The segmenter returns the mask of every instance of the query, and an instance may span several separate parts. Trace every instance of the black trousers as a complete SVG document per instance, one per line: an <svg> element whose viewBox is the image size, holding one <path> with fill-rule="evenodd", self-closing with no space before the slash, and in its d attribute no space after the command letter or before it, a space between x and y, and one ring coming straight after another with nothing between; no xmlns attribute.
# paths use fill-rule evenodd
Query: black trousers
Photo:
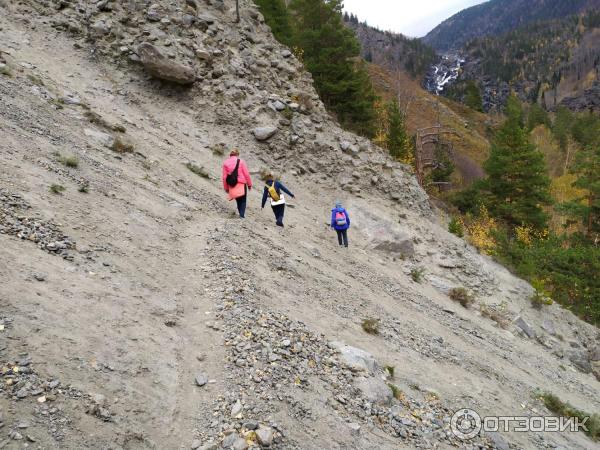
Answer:
<svg viewBox="0 0 600 450"><path fill-rule="evenodd" d="M284 227L283 222L285 210L285 204L281 204L279 205L272 205L272 209L276 219L276 225Z"/></svg>
<svg viewBox="0 0 600 450"><path fill-rule="evenodd" d="M343 246L348 247L348 240L347 233L347 229L342 229L344 230L336 230L339 244L340 246L345 245Z"/></svg>

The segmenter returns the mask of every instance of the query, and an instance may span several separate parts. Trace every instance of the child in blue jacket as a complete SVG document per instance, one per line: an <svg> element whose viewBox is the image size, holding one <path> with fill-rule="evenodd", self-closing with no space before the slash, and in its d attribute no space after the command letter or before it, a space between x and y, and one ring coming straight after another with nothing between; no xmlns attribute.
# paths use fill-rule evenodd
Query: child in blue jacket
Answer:
<svg viewBox="0 0 600 450"><path fill-rule="evenodd" d="M331 223L331 227L337 232L338 240L340 246L348 247L348 242L347 231L350 226L350 219L348 213L339 201L337 201L335 206L332 210Z"/></svg>
<svg viewBox="0 0 600 450"><path fill-rule="evenodd" d="M275 180L272 174L268 174L266 178L266 185L264 188L262 202L263 210L268 197L271 197L271 206L276 219L276 225L282 227L284 226L283 221L285 209L285 198L283 194L284 193L295 199L294 194L289 191L280 181Z"/></svg>

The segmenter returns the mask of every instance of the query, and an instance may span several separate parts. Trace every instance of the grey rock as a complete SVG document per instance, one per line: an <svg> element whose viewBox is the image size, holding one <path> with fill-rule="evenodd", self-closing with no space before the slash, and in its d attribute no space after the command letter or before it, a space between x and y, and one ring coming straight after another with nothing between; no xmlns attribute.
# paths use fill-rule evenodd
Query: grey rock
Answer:
<svg viewBox="0 0 600 450"><path fill-rule="evenodd" d="M195 53L197 58L201 60L208 61L209 61L213 58L212 57L211 53L206 50L202 49L197 49Z"/></svg>
<svg viewBox="0 0 600 450"><path fill-rule="evenodd" d="M278 111L283 111L286 107L286 105L282 102L278 100L273 103L274 108Z"/></svg>
<svg viewBox="0 0 600 450"><path fill-rule="evenodd" d="M226 449L230 449L239 438L238 434L234 432L228 435L223 439L221 446Z"/></svg>
<svg viewBox="0 0 600 450"><path fill-rule="evenodd" d="M567 356L568 358L575 367L579 370L584 373L592 373L592 365L589 359L588 360L588 355L585 351L581 350L568 351Z"/></svg>
<svg viewBox="0 0 600 450"><path fill-rule="evenodd" d="M250 430L256 430L259 426L259 425L258 421L254 420L248 420L244 422L242 426L247 429Z"/></svg>
<svg viewBox="0 0 600 450"><path fill-rule="evenodd" d="M534 330L531 325L526 322L523 318L519 316L515 319L514 324L521 330L530 338L535 338L536 334Z"/></svg>
<svg viewBox="0 0 600 450"><path fill-rule="evenodd" d="M37 273L33 275L35 279L36 280L42 282L46 280L46 275L41 273Z"/></svg>
<svg viewBox="0 0 600 450"><path fill-rule="evenodd" d="M374 373L378 370L379 366L374 357L369 353L361 349L344 344L340 342L332 342L331 345L340 351L342 359L351 369L359 371L365 371L370 373Z"/></svg>
<svg viewBox="0 0 600 450"><path fill-rule="evenodd" d="M115 139L112 135L94 129L84 128L84 134L92 139L98 143L110 149L115 143Z"/></svg>
<svg viewBox="0 0 600 450"><path fill-rule="evenodd" d="M288 58L292 56L292 52L290 50L286 49L281 52L281 56L284 58Z"/></svg>
<svg viewBox="0 0 600 450"><path fill-rule="evenodd" d="M600 361L600 345L596 345L589 350L589 360L594 362L596 361Z"/></svg>
<svg viewBox="0 0 600 450"><path fill-rule="evenodd" d="M199 450L217 450L219 447L218 443L210 442L209 443L202 445L204 446L199 447Z"/></svg>
<svg viewBox="0 0 600 450"><path fill-rule="evenodd" d="M382 380L376 377L359 377L354 384L355 387L360 390L364 397L369 401L375 404L382 405L390 405L393 397L390 387Z"/></svg>
<svg viewBox="0 0 600 450"><path fill-rule="evenodd" d="M73 105L79 105L82 103L81 102L80 98L72 94L65 94L62 98L62 100L64 104Z"/></svg>
<svg viewBox="0 0 600 450"><path fill-rule="evenodd" d="M248 447L246 440L240 437L233 443L233 444L231 448L234 450L246 450Z"/></svg>
<svg viewBox="0 0 600 450"><path fill-rule="evenodd" d="M190 448L193 450L195 450L201 447L201 441L197 439L195 439L192 443Z"/></svg>
<svg viewBox="0 0 600 450"><path fill-rule="evenodd" d="M138 46L138 54L144 67L149 74L156 78L167 81L183 85L189 85L195 83L196 75L194 69L174 61L164 56L158 48L148 42L144 42Z"/></svg>
<svg viewBox="0 0 600 450"><path fill-rule="evenodd" d="M195 377L195 381L197 385L197 386L201 387L207 384L208 382L208 377L204 374L199 374Z"/></svg>
<svg viewBox="0 0 600 450"><path fill-rule="evenodd" d="M106 22L103 20L99 20L93 23L91 27L92 33L97 36L101 36L109 34L111 29L111 25L110 22Z"/></svg>
<svg viewBox="0 0 600 450"><path fill-rule="evenodd" d="M543 329L549 334L553 336L557 335L556 334L556 330L553 322L549 319L545 319L542 324L542 329Z"/></svg>
<svg viewBox="0 0 600 450"><path fill-rule="evenodd" d="M159 5L155 4L154 4L149 7L147 11L146 16L148 20L154 22L158 22L162 20L163 16L163 14L161 10Z"/></svg>
<svg viewBox="0 0 600 450"><path fill-rule="evenodd" d="M359 150L358 148L347 141L344 141L340 142L340 147L342 151L350 155L355 156L359 154Z"/></svg>
<svg viewBox="0 0 600 450"><path fill-rule="evenodd" d="M361 425L357 423L349 423L348 426L350 430L351 435L356 436L358 436L360 433Z"/></svg>
<svg viewBox="0 0 600 450"><path fill-rule="evenodd" d="M256 128L252 131L255 137L258 141L265 141L269 139L277 133L277 128L273 126L267 126L265 127L258 127Z"/></svg>
<svg viewBox="0 0 600 450"><path fill-rule="evenodd" d="M493 444L496 450L510 450L509 445L506 441L499 433L495 432L489 432L485 434L489 437Z"/></svg>
<svg viewBox="0 0 600 450"><path fill-rule="evenodd" d="M415 252L413 241L408 237L401 236L397 236L396 240L387 240L377 243L373 249L385 252L395 254L400 254L405 257L412 257Z"/></svg>
<svg viewBox="0 0 600 450"><path fill-rule="evenodd" d="M274 437L274 431L271 427L261 426L256 431L256 435L258 443L263 447L269 447L272 445Z"/></svg>
<svg viewBox="0 0 600 450"><path fill-rule="evenodd" d="M240 400L238 399L234 404L231 409L230 413L231 417L237 417L243 410L243 406Z"/></svg>

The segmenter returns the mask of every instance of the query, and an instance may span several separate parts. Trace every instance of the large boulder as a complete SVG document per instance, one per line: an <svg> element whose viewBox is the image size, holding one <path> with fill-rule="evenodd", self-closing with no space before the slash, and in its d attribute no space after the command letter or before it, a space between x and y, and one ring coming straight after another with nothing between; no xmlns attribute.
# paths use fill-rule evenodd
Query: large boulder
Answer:
<svg viewBox="0 0 600 450"><path fill-rule="evenodd" d="M355 381L354 385L368 401L378 405L383 405L387 406L391 404L393 396L391 388L381 379L376 377L360 377Z"/></svg>
<svg viewBox="0 0 600 450"><path fill-rule="evenodd" d="M528 323L521 317L519 316L515 321L514 323L516 327L522 331L528 338L535 338L536 334L535 331L532 326Z"/></svg>
<svg viewBox="0 0 600 450"><path fill-rule="evenodd" d="M399 236L394 240L385 240L380 242L374 246L375 250L383 251L388 253L401 255L404 257L412 257L415 252L413 241L410 237Z"/></svg>
<svg viewBox="0 0 600 450"><path fill-rule="evenodd" d="M568 352L567 355L568 358L575 367L579 370L584 373L592 373L593 370L591 362L586 351L576 349Z"/></svg>
<svg viewBox="0 0 600 450"><path fill-rule="evenodd" d="M340 342L332 342L331 345L335 348L339 350L342 359L352 370L369 372L370 373L374 373L378 370L379 366L373 355L361 349L344 344Z"/></svg>
<svg viewBox="0 0 600 450"><path fill-rule="evenodd" d="M589 360L592 370L592 372L599 381L600 381L600 345L597 346L592 348L589 353Z"/></svg>
<svg viewBox="0 0 600 450"><path fill-rule="evenodd" d="M277 128L273 126L268 126L264 127L258 127L253 130L253 133L255 137L258 141L265 141L269 139L276 134L277 130Z"/></svg>
<svg viewBox="0 0 600 450"><path fill-rule="evenodd" d="M159 49L150 43L144 42L138 46L138 54L143 65L147 72L156 78L167 81L183 85L189 85L194 83L196 79L196 75L194 69L169 59L162 54Z"/></svg>

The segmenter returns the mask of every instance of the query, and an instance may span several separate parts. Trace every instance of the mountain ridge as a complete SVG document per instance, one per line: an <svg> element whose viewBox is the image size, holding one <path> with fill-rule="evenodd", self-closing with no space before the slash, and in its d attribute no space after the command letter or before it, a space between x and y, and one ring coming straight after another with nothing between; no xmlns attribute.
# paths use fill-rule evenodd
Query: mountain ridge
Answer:
<svg viewBox="0 0 600 450"><path fill-rule="evenodd" d="M500 34L535 21L560 18L592 9L600 8L600 0L574 0L567 2L560 0L491 0L485 3L473 6L462 11L445 20L422 38L424 42L441 52L459 49L471 39L491 35Z"/></svg>

